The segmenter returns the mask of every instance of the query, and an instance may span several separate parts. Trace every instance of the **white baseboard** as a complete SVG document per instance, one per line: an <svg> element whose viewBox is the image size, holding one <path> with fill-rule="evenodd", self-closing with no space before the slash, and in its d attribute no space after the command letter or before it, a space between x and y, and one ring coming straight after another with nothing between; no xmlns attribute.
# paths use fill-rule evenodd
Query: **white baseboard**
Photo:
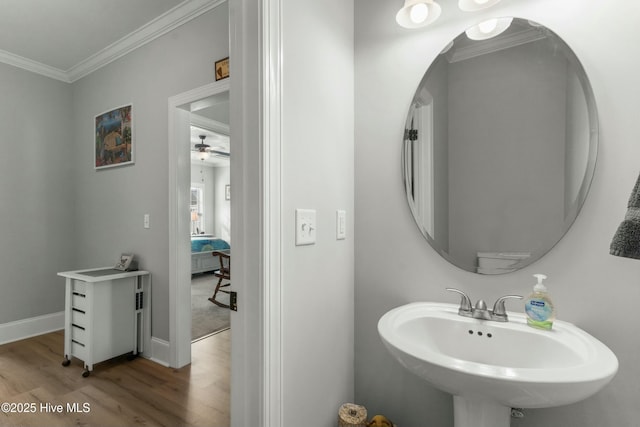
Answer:
<svg viewBox="0 0 640 427"><path fill-rule="evenodd" d="M169 360L170 350L169 342L152 336L151 341L151 355L150 360L151 360L166 367L170 366Z"/></svg>
<svg viewBox="0 0 640 427"><path fill-rule="evenodd" d="M0 324L0 345L64 329L64 311L49 314L2 324ZM169 342L155 337L151 337L151 353L144 352L142 356L169 368L169 358L170 351Z"/></svg>
<svg viewBox="0 0 640 427"><path fill-rule="evenodd" d="M59 330L64 329L64 311L25 319L2 324L0 324L0 345Z"/></svg>

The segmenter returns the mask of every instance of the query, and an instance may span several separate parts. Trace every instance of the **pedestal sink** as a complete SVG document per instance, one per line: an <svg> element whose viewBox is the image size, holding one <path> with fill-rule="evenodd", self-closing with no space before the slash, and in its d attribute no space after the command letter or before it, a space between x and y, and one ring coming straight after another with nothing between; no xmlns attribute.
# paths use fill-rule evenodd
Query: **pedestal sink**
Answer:
<svg viewBox="0 0 640 427"><path fill-rule="evenodd" d="M430 302L410 303L393 309L382 316L378 324L378 330L383 342L394 357L408 370L429 382L434 386L454 396L454 427L506 427L510 425L511 408L537 408L564 405L580 401L596 393L612 379L618 368L617 358L610 349L594 337L572 324L556 320L551 331L538 330L527 326L525 314L508 312L509 322L503 323L458 316L458 305Z"/></svg>

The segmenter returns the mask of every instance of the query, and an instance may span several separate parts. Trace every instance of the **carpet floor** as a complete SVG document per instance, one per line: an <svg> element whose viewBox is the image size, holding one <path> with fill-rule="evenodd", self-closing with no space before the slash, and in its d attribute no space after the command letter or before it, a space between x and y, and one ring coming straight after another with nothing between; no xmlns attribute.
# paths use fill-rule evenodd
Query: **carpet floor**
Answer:
<svg viewBox="0 0 640 427"><path fill-rule="evenodd" d="M196 274L192 278L191 287L192 327L192 340L197 340L201 338L226 329L230 328L230 318L229 309L217 306L207 299L212 296L218 279L210 273ZM219 292L216 299L222 303L229 304L229 295Z"/></svg>

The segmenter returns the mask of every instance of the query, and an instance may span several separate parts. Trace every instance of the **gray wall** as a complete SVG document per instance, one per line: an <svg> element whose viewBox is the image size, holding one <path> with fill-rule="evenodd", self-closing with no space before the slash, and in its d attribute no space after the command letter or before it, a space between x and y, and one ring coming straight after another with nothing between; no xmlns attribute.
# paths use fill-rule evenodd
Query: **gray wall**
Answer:
<svg viewBox="0 0 640 427"><path fill-rule="evenodd" d="M215 190L214 188L214 204L213 208L214 212L214 224L213 231L214 235L223 239L231 243L230 230L231 226L230 219L230 207L231 201L225 199L225 187L230 184L230 167L215 167L213 169Z"/></svg>
<svg viewBox="0 0 640 427"><path fill-rule="evenodd" d="M477 251L500 252L536 252L562 233L564 225L564 186L567 62L562 55L548 55L546 41L538 41L449 64L449 254L455 259L472 268L476 266ZM540 230L534 233L523 232L523 226L528 230Z"/></svg>
<svg viewBox="0 0 640 427"><path fill-rule="evenodd" d="M448 78L448 62L443 59L435 64L429 80L431 84L426 86L433 97L433 150L434 202L435 207L434 218L434 239L440 246L441 250L448 252L450 248L449 243L449 202L449 149L448 145L449 135L449 113Z"/></svg>
<svg viewBox="0 0 640 427"><path fill-rule="evenodd" d="M168 166L167 132L168 126L168 97L214 82L214 61L228 56L228 7L225 3L82 79L73 84L73 128L74 154L70 158L74 164L74 177L77 184L76 199L82 213L76 220L74 268L109 265L121 252L131 251L139 257L141 267L153 273L152 336L169 340L169 329ZM135 154L135 165L98 170L93 169L93 135L92 124L95 115L126 103L133 103ZM143 216L150 213L150 229L143 229Z"/></svg>
<svg viewBox="0 0 640 427"><path fill-rule="evenodd" d="M282 4L283 54L282 121L282 303L283 415L282 426L292 427L307 423L316 426L335 426L338 406L353 399L353 255L354 247L353 210L354 189L353 180L353 3L340 0L284 0ZM295 246L295 208L315 209L317 213L317 243L311 246ZM336 240L336 212L339 208L347 211L346 240Z"/></svg>
<svg viewBox="0 0 640 427"><path fill-rule="evenodd" d="M218 183L216 178L217 170L218 169L210 166L203 166L199 164L191 164L191 184L199 184L203 186L204 210L205 214L204 225L204 232L218 236L216 233L216 220L217 214L216 203L218 195L217 194L217 187ZM202 180L204 177L204 183Z"/></svg>
<svg viewBox="0 0 640 427"><path fill-rule="evenodd" d="M75 265L76 242L75 221L81 214L82 204L76 202L75 193L76 183L74 179L75 155L72 144L71 90L68 84L54 80L4 64L0 64L0 196L0 285L2 293L0 300L0 324L61 311L64 309L64 279L56 277L56 272L67 270Z"/></svg>
<svg viewBox="0 0 640 427"><path fill-rule="evenodd" d="M607 251L612 237L625 212L627 200L640 170L637 127L640 87L637 83L638 59L629 52L635 52L640 5L622 0L602 3L596 8L586 8L580 0L516 0L502 2L488 12L464 13L456 10L456 2L443 2L443 15L433 26L413 31L398 27L393 18L400 4L383 0L355 0L356 11L355 52L356 135L355 178L356 191L355 304L355 368L356 402L366 405L370 413L386 413L398 426L452 426L452 397L435 389L401 368L381 344L376 328L377 321L387 310L405 303L424 300L455 302L459 299L444 290L448 285L468 292L474 300L482 298L490 302L507 293L528 294L534 281L530 274L541 272L549 275L549 289L557 305L559 318L573 323L602 340L619 356L620 371L608 387L586 401L564 407L526 410L526 418L512 421L513 427L554 426L572 427L637 426L637 409L640 343L636 322L630 319L640 297L640 262L610 256ZM418 233L405 200L400 171L401 132L413 94L426 69L443 47L464 29L489 16L516 16L530 18L552 29L570 45L583 64L593 87L600 117L601 141L593 185L580 215L565 237L541 260L518 272L497 276L482 276L457 269L439 256ZM510 308L522 312L522 305L513 304Z"/></svg>

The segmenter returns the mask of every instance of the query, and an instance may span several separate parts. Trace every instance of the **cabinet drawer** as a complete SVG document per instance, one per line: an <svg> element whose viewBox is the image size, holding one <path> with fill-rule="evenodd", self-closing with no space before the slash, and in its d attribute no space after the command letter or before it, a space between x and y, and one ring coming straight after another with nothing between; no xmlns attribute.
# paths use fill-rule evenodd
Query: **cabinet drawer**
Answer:
<svg viewBox="0 0 640 427"><path fill-rule="evenodd" d="M87 328L87 315L83 312L76 310L72 309L71 313L72 315L72 322L70 323L83 327Z"/></svg>
<svg viewBox="0 0 640 427"><path fill-rule="evenodd" d="M77 343L72 341L71 346L71 350L72 356L74 356L84 361L86 361L86 348L83 344Z"/></svg>
<svg viewBox="0 0 640 427"><path fill-rule="evenodd" d="M80 327L76 326L72 326L71 331L71 336L73 341L75 341L80 344L86 344L86 331Z"/></svg>
<svg viewBox="0 0 640 427"><path fill-rule="evenodd" d="M72 295L72 308L76 308L82 310L82 311L86 311L87 304L86 301L87 299L84 294L74 293Z"/></svg>
<svg viewBox="0 0 640 427"><path fill-rule="evenodd" d="M83 294L85 294L86 290L86 282L77 280L73 280L71 286L72 292L77 292Z"/></svg>

